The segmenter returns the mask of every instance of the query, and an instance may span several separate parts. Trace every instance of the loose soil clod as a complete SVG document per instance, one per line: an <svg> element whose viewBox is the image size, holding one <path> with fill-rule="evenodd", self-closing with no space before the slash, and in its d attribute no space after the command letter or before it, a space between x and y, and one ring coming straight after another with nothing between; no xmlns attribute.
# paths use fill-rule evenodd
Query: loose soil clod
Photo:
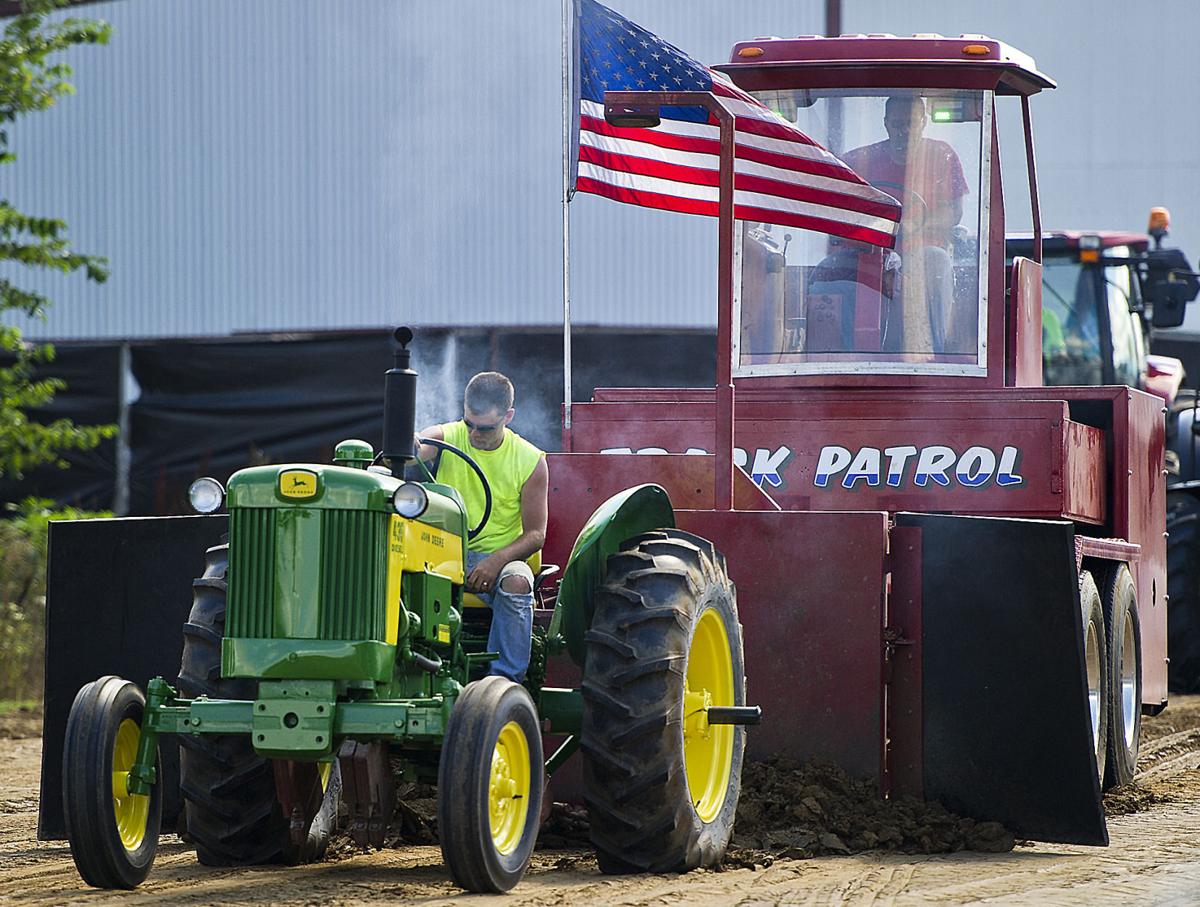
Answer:
<svg viewBox="0 0 1200 907"><path fill-rule="evenodd" d="M733 844L724 864L728 867L770 866L775 858L797 859L819 855L855 853L872 850L886 850L910 853L939 853L959 851L1007 852L1013 848L1014 838L1001 824L957 817L938 804L905 797L881 801L873 784L853 779L831 764L818 762L801 765L780 758L746 765Z"/></svg>
<svg viewBox="0 0 1200 907"><path fill-rule="evenodd" d="M1124 815L1140 812L1154 805L1172 802L1173 798L1140 786L1136 781L1131 784L1112 789L1104 795L1103 801L1105 814L1109 817Z"/></svg>

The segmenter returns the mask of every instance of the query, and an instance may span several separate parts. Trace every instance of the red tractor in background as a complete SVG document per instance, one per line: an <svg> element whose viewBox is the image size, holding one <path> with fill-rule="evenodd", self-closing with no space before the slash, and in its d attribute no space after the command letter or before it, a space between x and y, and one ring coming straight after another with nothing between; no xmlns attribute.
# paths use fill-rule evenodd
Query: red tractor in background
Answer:
<svg viewBox="0 0 1200 907"><path fill-rule="evenodd" d="M1200 480L1195 452L1197 393L1184 385L1185 369L1181 359L1152 353L1152 338L1164 337L1157 330L1181 325L1185 307L1200 293L1200 281L1181 250L1162 247L1169 227L1169 214L1165 208L1153 208L1147 234L1113 231L1064 231L1048 233L1043 237L1043 374L1047 385L1124 384L1153 393L1165 401L1167 449L1168 619L1169 684L1172 690L1191 693L1200 690ZM1033 237L1013 234L1007 241L1007 258L1030 254Z"/></svg>
<svg viewBox="0 0 1200 907"><path fill-rule="evenodd" d="M1151 215L1151 228L1157 235L1157 241L1146 234L1116 231L1053 231L1043 235L1043 383L1055 386L1123 384L1161 396L1168 406L1174 404L1185 376L1180 359L1151 353L1151 335L1156 329L1176 327L1182 323L1185 305L1195 299L1200 286L1181 250L1160 248L1165 231L1166 209L1154 208ZM1026 233L1007 237L1006 259L1030 255L1034 238Z"/></svg>
<svg viewBox="0 0 1200 907"><path fill-rule="evenodd" d="M1130 780L1136 766L1140 714L1163 709L1167 700L1164 439L1161 398L1123 385L1045 387L1042 378L1042 257L1029 98L1054 84L1022 52L983 36L873 36L762 38L736 45L722 72L871 180L870 159L887 153L905 176L872 180L905 205L896 247L889 250L732 219L732 142L723 150L716 389L601 388L589 403L573 404L561 454L551 455L550 560L602 498L633 481L658 483L669 491L681 526L710 538L726 553L745 628L748 693L766 716L747 754L832 759L853 774L877 779L881 792L923 795L966 815L1004 821L1018 836L1065 842L1107 844L1100 789ZM1034 231L1028 252L1005 267L1004 199L995 104L1018 103L1022 109ZM645 124L648 109L687 101L670 93L609 92L605 110L610 125ZM897 109L909 119L905 129L888 122Z"/></svg>

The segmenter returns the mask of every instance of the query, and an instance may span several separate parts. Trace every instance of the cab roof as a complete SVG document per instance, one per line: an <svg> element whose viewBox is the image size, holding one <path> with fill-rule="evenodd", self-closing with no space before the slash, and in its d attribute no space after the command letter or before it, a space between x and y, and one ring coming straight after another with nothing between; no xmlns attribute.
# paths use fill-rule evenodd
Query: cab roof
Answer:
<svg viewBox="0 0 1200 907"><path fill-rule="evenodd" d="M1090 231L1072 230L1052 231L1043 233L1043 253L1048 254L1076 252L1079 248L1080 238L1084 236L1099 238L1101 249L1109 249L1120 246L1128 246L1133 252L1144 252L1149 248L1150 239L1149 235L1134 232L1094 230ZM1031 233L1016 233L1006 236L1006 249L1009 254L1024 254L1032 249L1033 238Z"/></svg>
<svg viewBox="0 0 1200 907"><path fill-rule="evenodd" d="M983 35L965 34L958 37L947 37L935 34L918 34L908 37L880 33L843 35L835 38L807 35L790 38L767 36L735 44L729 62L714 67L736 79L742 73L775 69L819 68L824 69L919 69L954 67L960 70L994 71L998 78L996 91L1000 94L1031 95L1044 89L1056 87L1056 83L1038 70L1032 57L1011 46Z"/></svg>

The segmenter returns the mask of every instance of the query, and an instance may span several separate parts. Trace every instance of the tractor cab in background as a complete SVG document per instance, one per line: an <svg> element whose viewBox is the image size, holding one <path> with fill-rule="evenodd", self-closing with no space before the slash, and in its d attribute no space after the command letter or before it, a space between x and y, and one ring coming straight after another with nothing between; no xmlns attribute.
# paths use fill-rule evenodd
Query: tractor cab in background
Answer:
<svg viewBox="0 0 1200 907"><path fill-rule="evenodd" d="M1147 234L1113 231L1053 231L1043 236L1042 313L1043 380L1046 385L1128 385L1160 396L1169 405L1173 404L1185 374L1180 359L1150 354L1152 332L1155 328L1177 327L1183 320L1185 305L1194 300L1200 288L1181 250L1152 248L1155 241ZM1028 234L1010 234L1006 244L1006 261L1032 254L1033 237ZM1151 213L1153 230L1156 217L1165 220L1166 210L1158 207ZM1169 263L1162 262L1163 253L1173 256Z"/></svg>

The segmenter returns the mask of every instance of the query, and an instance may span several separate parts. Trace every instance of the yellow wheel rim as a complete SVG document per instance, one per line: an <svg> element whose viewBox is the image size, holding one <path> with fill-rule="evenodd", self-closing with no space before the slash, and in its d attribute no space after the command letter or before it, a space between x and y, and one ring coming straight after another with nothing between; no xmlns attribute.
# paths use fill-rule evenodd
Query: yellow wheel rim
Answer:
<svg viewBox="0 0 1200 907"><path fill-rule="evenodd" d="M490 829L494 846L499 853L506 856L514 852L522 840L528 816L531 780L529 743L523 730L517 722L511 720L501 730L496 742L491 762L488 795Z"/></svg>
<svg viewBox="0 0 1200 907"><path fill-rule="evenodd" d="M140 735L139 725L131 719L124 719L120 725L114 742L112 758L112 793L116 826L123 845L129 851L136 851L144 840L149 814L150 796L128 793L128 782L129 772L136 759Z"/></svg>
<svg viewBox="0 0 1200 907"><path fill-rule="evenodd" d="M708 823L716 818L724 804L731 774L734 744L734 727L729 725L709 725L706 710L711 706L735 706L733 667L728 635L720 615L715 609L709 609L702 614L697 624L689 653L685 683L683 733L686 775L692 803L702 821Z"/></svg>

